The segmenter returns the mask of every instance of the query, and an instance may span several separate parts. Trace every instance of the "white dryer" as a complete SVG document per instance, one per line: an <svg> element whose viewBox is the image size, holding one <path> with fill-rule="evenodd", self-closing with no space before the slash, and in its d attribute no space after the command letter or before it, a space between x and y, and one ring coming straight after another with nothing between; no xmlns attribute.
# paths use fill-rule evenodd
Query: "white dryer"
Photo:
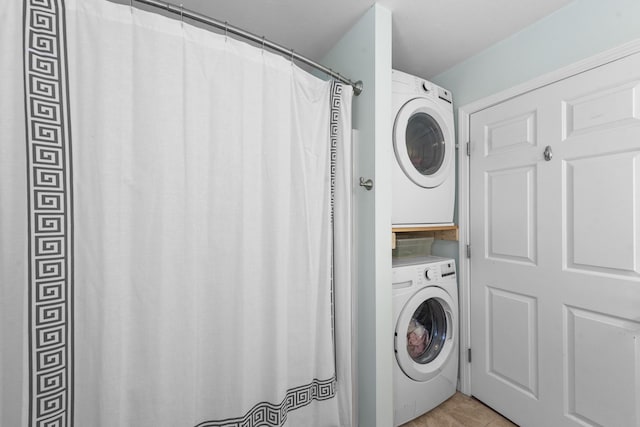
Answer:
<svg viewBox="0 0 640 427"><path fill-rule="evenodd" d="M393 146L394 150L392 193L392 223L394 227L409 227L419 225L452 225L455 199L455 138L452 99L452 95L449 91L423 79L392 69Z"/></svg>
<svg viewBox="0 0 640 427"><path fill-rule="evenodd" d="M458 373L458 296L455 261L451 259L436 257L420 257L416 258L395 259L392 270L394 334L394 426L398 426L409 421L434 408L454 394L456 390Z"/></svg>

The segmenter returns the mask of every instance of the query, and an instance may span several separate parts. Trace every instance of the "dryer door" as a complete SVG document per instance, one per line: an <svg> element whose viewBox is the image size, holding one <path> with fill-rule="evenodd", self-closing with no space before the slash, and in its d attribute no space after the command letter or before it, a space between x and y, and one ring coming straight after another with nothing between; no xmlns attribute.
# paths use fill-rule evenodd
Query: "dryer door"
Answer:
<svg viewBox="0 0 640 427"><path fill-rule="evenodd" d="M416 381L426 381L439 374L454 350L454 335L456 329L454 319L456 305L449 294L441 288L433 286L423 288L414 294L409 300L398 317L395 332L395 352L398 364L405 374Z"/></svg>
<svg viewBox="0 0 640 427"><path fill-rule="evenodd" d="M437 110L431 100L423 98L414 98L403 105L396 117L394 125L393 142L396 159L404 172L410 180L421 187L430 188L439 186L448 177L447 173L454 163L454 140L451 127L453 126L452 120L447 121L443 115Z"/></svg>

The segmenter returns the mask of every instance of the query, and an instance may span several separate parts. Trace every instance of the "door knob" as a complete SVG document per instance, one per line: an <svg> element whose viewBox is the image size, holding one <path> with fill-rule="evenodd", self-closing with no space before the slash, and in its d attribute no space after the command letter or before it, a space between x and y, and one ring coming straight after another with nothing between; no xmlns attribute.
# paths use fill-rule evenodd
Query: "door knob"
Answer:
<svg viewBox="0 0 640 427"><path fill-rule="evenodd" d="M551 146L546 146L545 150L544 151L544 158L546 161L550 161L551 160L553 156L553 152Z"/></svg>

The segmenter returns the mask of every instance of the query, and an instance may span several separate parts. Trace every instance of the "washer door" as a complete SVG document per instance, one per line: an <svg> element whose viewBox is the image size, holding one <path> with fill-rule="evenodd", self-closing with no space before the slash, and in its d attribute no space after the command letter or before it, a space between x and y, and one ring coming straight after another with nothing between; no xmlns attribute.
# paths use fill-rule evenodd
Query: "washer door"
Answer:
<svg viewBox="0 0 640 427"><path fill-rule="evenodd" d="M423 288L414 294L409 300L398 317L395 332L395 351L397 362L404 373L409 377L417 381L427 381L438 374L454 350L455 326L453 320L455 304L449 294L440 287L431 286Z"/></svg>
<svg viewBox="0 0 640 427"><path fill-rule="evenodd" d="M394 125L393 142L396 158L401 168L409 179L419 186L427 188L437 187L446 179L449 168L453 166L454 145L452 131L446 124L445 118L433 107L433 102L424 98L414 98L406 103L397 114Z"/></svg>

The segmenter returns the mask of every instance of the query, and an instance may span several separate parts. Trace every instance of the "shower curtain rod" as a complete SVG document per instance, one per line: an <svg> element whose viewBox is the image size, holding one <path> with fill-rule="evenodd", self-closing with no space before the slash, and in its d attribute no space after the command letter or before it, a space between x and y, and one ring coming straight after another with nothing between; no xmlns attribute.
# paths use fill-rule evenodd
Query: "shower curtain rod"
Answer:
<svg viewBox="0 0 640 427"><path fill-rule="evenodd" d="M283 46L239 28L213 18L185 8L181 5L155 0L129 0L131 8L136 1L137 2L163 9L169 12L180 16L182 19L187 18L225 31L225 34L230 33L244 38L287 56L294 60L298 61L317 69L335 79L352 86L356 96L362 92L363 88L363 82L359 80L355 82L312 60L295 52L293 49L288 49Z"/></svg>

